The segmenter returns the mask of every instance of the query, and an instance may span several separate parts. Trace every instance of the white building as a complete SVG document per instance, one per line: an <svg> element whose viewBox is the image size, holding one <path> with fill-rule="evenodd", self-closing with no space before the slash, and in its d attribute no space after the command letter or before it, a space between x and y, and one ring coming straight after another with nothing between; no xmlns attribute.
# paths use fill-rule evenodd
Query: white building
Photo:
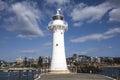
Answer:
<svg viewBox="0 0 120 80"><path fill-rule="evenodd" d="M43 63L49 63L50 61L50 57L48 56L42 56Z"/></svg>
<svg viewBox="0 0 120 80"><path fill-rule="evenodd" d="M53 21L50 22L48 26L48 29L53 32L53 43L52 58L50 70L51 73L59 73L57 72L62 73L68 73L69 72L67 67L65 53L64 38L64 33L68 28L68 24L64 21L64 17L60 14L60 9L58 9L57 12L57 14L52 17Z"/></svg>
<svg viewBox="0 0 120 80"><path fill-rule="evenodd" d="M22 57L18 57L16 60L17 64L20 64L24 62L24 59Z"/></svg>

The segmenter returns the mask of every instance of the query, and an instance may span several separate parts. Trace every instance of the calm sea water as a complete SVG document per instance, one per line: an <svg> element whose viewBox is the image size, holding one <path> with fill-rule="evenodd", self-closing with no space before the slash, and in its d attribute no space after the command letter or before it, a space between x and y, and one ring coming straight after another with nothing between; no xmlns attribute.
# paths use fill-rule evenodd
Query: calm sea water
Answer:
<svg viewBox="0 0 120 80"><path fill-rule="evenodd" d="M34 80L34 75L40 73L40 71L28 70L24 71L12 71L8 72L4 71L0 71L0 80ZM102 72L97 73L100 74L105 75L111 77L115 76L120 78L120 67L118 68L114 68L116 67L112 68L114 67L103 67L102 70Z"/></svg>
<svg viewBox="0 0 120 80"><path fill-rule="evenodd" d="M38 74L38 71L30 70L23 70L25 71L21 70L23 71L8 71L10 72L4 71L0 71L0 80L34 80L34 76L37 72Z"/></svg>
<svg viewBox="0 0 120 80"><path fill-rule="evenodd" d="M97 73L100 74L105 75L111 77L116 77L120 78L120 67L103 67L101 72Z"/></svg>

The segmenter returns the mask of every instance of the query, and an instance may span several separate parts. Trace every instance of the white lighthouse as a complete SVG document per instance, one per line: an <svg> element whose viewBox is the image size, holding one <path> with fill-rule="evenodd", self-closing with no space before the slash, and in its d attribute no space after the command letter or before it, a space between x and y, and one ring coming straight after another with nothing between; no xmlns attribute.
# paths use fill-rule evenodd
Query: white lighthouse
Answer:
<svg viewBox="0 0 120 80"><path fill-rule="evenodd" d="M68 29L68 25L64 20L64 18L60 13L61 10L59 8L57 11L57 14L52 17L53 20L49 23L48 28L49 30L53 32L53 45L52 54L52 58L50 70L51 73L69 73L66 62L65 52L64 37L64 32Z"/></svg>

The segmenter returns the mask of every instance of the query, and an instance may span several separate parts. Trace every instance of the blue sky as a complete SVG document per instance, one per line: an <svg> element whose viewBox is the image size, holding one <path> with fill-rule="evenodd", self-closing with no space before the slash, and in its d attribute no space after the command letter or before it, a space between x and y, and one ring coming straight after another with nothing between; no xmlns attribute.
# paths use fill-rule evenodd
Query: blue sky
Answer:
<svg viewBox="0 0 120 80"><path fill-rule="evenodd" d="M8 61L15 61L17 57L30 57L37 58L40 56L51 56L52 48L52 34L48 29L48 23L52 20L51 17L56 14L56 9L61 7L62 11L62 15L64 15L64 19L68 22L69 28L67 32L65 32L65 43L66 55L67 57L72 56L73 52L74 53L96 57L97 56L105 56L120 57L120 4L119 6L120 2L119 0L0 0L0 59Z"/></svg>

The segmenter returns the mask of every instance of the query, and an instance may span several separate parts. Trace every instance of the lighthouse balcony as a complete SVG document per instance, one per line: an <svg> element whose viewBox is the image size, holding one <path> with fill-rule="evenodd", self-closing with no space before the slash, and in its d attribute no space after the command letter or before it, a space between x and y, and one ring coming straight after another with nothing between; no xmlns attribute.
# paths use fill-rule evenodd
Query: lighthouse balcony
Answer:
<svg viewBox="0 0 120 80"><path fill-rule="evenodd" d="M64 21L57 23L53 21L51 21L48 25L48 29L52 31L60 29L58 30L66 30L64 31L68 30L68 26L67 22Z"/></svg>

